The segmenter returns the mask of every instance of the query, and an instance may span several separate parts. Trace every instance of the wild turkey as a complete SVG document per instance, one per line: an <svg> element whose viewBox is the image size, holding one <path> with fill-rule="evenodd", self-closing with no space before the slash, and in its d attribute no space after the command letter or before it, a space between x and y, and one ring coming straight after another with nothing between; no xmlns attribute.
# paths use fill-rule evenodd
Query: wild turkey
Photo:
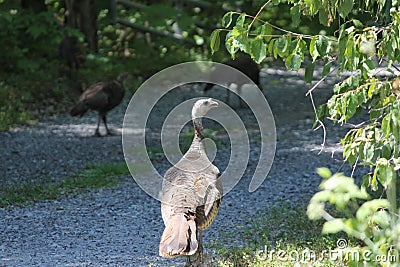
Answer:
<svg viewBox="0 0 400 267"><path fill-rule="evenodd" d="M259 75L260 69L258 65L250 57L242 56L235 59L230 59L222 63L236 69L248 76L258 87L262 89L259 83ZM236 84L238 89L238 93L239 97L242 86L247 82L237 77L224 77L224 73L214 72L210 74L215 77L222 77L226 80L230 80L231 81L228 85L232 84ZM207 91L213 88L214 84L208 82L206 86L203 91ZM229 104L230 102L230 90L227 90L226 102ZM240 101L240 105L242 108L242 101Z"/></svg>
<svg viewBox="0 0 400 267"><path fill-rule="evenodd" d="M194 125L195 135L190 147L181 160L166 172L164 178L160 196L162 201L161 208L165 228L161 238L159 249L160 256L171 258L183 255L187 255L187 266L201 266L202 258L202 231L210 226L217 215L222 197L222 185L218 168L211 163L206 154L204 144L204 133L202 125L202 118L211 108L219 106L217 102L210 98L198 100L194 105L192 111L192 120Z"/></svg>
<svg viewBox="0 0 400 267"><path fill-rule="evenodd" d="M95 132L95 136L101 136L99 130L100 121L102 120L104 124L106 130L106 134L110 135L111 133L107 126L107 122L106 118L107 112L115 107L120 104L124 96L125 92L123 85L123 81L128 77L128 73L123 73L118 76L117 81L107 82L98 82L90 86L80 97L79 101L70 112L70 116L83 116L89 109L93 110L98 111L98 120L97 127Z"/></svg>

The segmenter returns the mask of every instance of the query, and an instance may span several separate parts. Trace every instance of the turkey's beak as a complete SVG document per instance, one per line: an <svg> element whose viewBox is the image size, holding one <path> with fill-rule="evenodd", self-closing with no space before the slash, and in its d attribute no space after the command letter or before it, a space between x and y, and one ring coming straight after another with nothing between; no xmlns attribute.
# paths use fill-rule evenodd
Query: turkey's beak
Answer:
<svg viewBox="0 0 400 267"><path fill-rule="evenodd" d="M219 106L219 103L213 100L211 100L210 104L210 108L215 108Z"/></svg>

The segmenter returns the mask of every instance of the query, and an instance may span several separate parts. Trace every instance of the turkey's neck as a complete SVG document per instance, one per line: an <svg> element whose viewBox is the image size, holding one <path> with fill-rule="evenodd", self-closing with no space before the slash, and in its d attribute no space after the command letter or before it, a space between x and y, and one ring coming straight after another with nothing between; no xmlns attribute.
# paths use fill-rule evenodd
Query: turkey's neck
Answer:
<svg viewBox="0 0 400 267"><path fill-rule="evenodd" d="M192 119L194 127L195 134L195 138L199 138L200 140L204 139L204 130L202 124L202 117L196 117L192 116Z"/></svg>

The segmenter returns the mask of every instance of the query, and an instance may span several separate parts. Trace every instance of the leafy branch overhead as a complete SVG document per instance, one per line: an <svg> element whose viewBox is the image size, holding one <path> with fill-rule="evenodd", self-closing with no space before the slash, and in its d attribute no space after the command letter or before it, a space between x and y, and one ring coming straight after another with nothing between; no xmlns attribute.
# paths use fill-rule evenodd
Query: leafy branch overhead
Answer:
<svg viewBox="0 0 400 267"><path fill-rule="evenodd" d="M340 175L333 175L322 172L322 176L326 179L321 186L322 191L316 194L310 204L309 215L311 219L324 218L328 220L324 229L328 232L344 231L362 240L376 255L384 254L390 249L400 250L400 243L395 229L400 228L398 217L398 181L397 172L400 168L400 120L400 82L398 65L400 57L400 9L398 1L370 0L363 1L343 0L314 1L306 0L268 0L255 15L233 12L229 12L224 15L221 22L222 28L214 30L211 36L211 49L214 53L220 48L221 38L225 38L225 47L232 57L239 51L249 54L255 62L260 63L267 57L283 61L287 69L298 71L304 67L304 78L307 83L313 84L307 94L311 97L315 113L315 127L323 127L325 137L325 125L327 119L342 125L356 116L361 116L363 122L356 125L340 140L343 147L343 157L354 169L360 165L369 167L362 178L361 188L355 184L353 179ZM316 108L313 103L312 93L323 80L335 73L339 81L333 86L333 96L324 104ZM279 6L290 4L291 28L278 25L275 20L269 20L269 14ZM316 18L320 21L319 31L315 34L301 31L302 22ZM348 219L335 219L326 212L324 202L328 202L342 212L347 212ZM350 230L349 225L356 226L356 220L366 220L372 223L371 218L387 218L389 223L364 224L357 229ZM383 199L371 199L365 190L374 191L380 190L385 193L380 195ZM353 188L356 195L336 190L340 186L347 189ZM354 219L351 215L353 211L358 216ZM334 190L325 188L329 183ZM373 226L383 231L373 231Z"/></svg>

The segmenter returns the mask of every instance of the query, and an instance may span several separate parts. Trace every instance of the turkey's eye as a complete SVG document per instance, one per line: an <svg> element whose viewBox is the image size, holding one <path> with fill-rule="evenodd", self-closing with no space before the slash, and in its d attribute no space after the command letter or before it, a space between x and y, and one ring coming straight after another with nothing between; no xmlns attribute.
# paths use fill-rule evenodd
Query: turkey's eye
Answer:
<svg viewBox="0 0 400 267"><path fill-rule="evenodd" d="M209 105L209 101L205 101L204 103L205 105Z"/></svg>

